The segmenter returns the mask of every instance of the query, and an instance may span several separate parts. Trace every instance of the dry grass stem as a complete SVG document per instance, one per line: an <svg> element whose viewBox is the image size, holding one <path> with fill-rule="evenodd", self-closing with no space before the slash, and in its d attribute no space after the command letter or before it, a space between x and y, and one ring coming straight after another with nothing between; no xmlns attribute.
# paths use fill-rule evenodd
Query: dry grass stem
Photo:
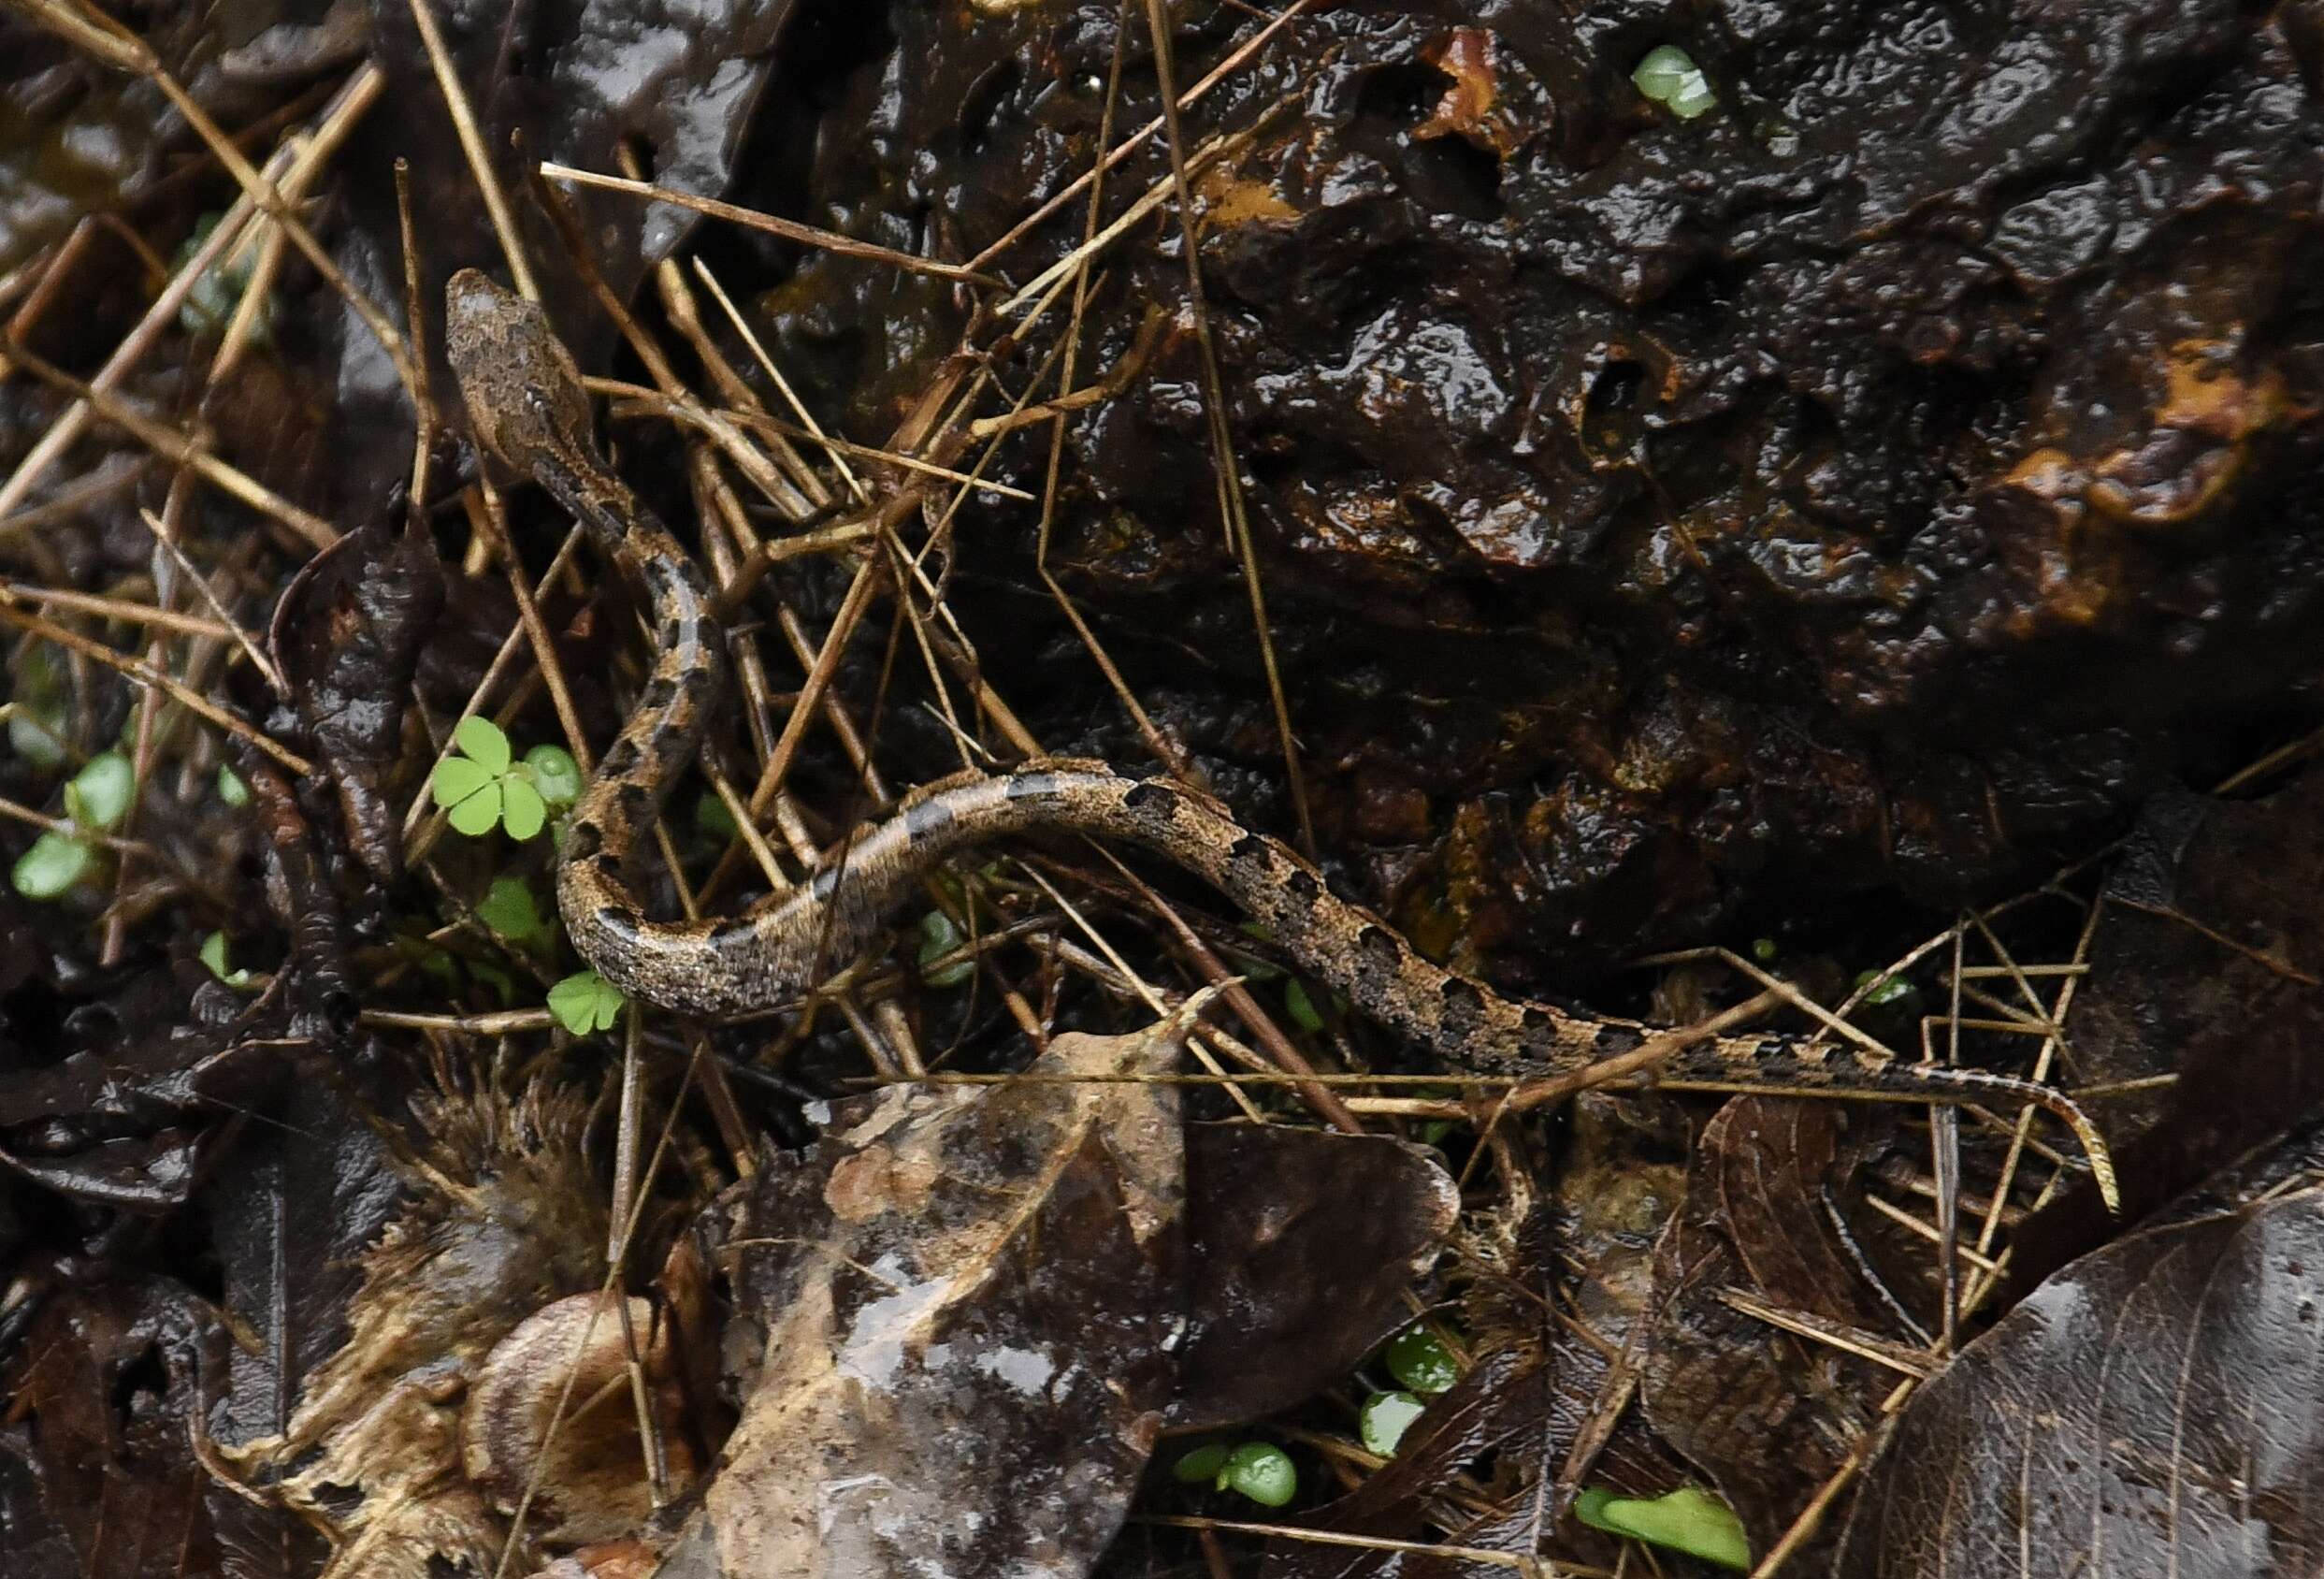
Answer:
<svg viewBox="0 0 2324 1579"><path fill-rule="evenodd" d="M545 160L537 167L541 176L677 206L835 254L886 264L900 269L982 285L996 285L998 282L972 268L919 257L714 199L680 192L642 181L588 171Z"/></svg>

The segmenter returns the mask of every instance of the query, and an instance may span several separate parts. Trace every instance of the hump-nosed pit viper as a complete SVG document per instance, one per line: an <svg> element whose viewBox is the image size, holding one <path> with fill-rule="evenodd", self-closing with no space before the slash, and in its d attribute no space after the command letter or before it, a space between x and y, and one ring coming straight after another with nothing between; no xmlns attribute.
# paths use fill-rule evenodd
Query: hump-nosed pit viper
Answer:
<svg viewBox="0 0 2324 1579"><path fill-rule="evenodd" d="M1382 919L1334 894L1312 863L1275 839L1248 831L1219 800L1175 781L1122 775L1097 760L1034 760L1003 774L951 780L908 796L889 818L859 831L806 881L731 917L673 921L645 916L628 875L669 794L694 757L725 683L725 651L707 581L687 552L601 460L579 369L539 310L470 268L447 286L448 353L479 441L549 493L645 592L655 644L653 667L634 709L574 805L556 867L559 909L577 952L622 992L667 1009L706 1018L772 1007L810 989L828 962L853 958L937 864L963 847L1029 832L1073 832L1138 845L1206 880L1259 923L1300 967L1342 991L1359 1011L1419 1039L1457 1069L1502 1074L1567 1072L1638 1047L1657 1033L1646 1024L1511 998L1424 959ZM1657 1068L1662 1079L1691 1085L1956 1102L2036 1103L2071 1126L2111 1206L2117 1193L2107 1149L2077 1105L2053 1087L1977 1069L1902 1063L1868 1050L1768 1033L1705 1037L1678 1047Z"/></svg>

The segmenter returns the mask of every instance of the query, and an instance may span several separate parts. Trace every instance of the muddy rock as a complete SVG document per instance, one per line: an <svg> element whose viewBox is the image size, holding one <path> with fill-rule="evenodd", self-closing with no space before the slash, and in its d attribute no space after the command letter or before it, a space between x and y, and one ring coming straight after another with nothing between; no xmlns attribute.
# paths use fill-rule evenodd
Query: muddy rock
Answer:
<svg viewBox="0 0 2324 1579"><path fill-rule="evenodd" d="M1303 16L1187 113L1187 140L1258 128L1244 149L1197 173L1201 271L1252 530L1325 843L1394 887L1400 919L1517 966L1700 934L1746 905L1877 889L1950 904L2089 843L2151 788L2231 764L2260 726L2315 704L2324 675L2324 291L2299 260L2317 245L2318 30L2294 14L2211 0L2078 7L1921 3L1878 12L1827 4L1342 6ZM1113 6L898 9L877 27L808 6L791 37L801 94L769 118L750 200L906 247L945 248L1023 282L1079 239L1085 198L1010 239L1016 220L1089 165L1112 57ZM1289 821L1246 596L1212 498L1201 367L1176 216L1164 209L1109 254L1078 354L1085 383L1126 352L1149 301L1174 314L1144 379L1069 422L1053 557L1145 695L1260 818ZM813 258L770 297L793 356L872 429L958 326L949 295L846 260ZM1092 739L1104 682L1069 641L1032 642L1031 508L980 518L992 662L1047 665L1053 735L1134 752L1134 735ZM1686 122L1643 98L1630 72L1660 44L1689 51L1718 104ZM1226 8L1182 17L1176 79L1192 82L1260 25ZM1143 32L1129 47L1117 127L1142 126L1160 101ZM1151 145L1109 178L1118 197L1169 176ZM1038 489L1047 435L1011 458Z"/></svg>

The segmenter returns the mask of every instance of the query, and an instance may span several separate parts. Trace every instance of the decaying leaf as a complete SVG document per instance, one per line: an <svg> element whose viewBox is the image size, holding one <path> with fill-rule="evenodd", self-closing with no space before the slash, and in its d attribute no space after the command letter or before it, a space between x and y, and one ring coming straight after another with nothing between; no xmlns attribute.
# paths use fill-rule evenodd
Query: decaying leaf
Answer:
<svg viewBox="0 0 2324 1579"><path fill-rule="evenodd" d="M410 1191L405 1208L363 1256L363 1286L349 1307L347 1342L306 1378L282 1434L225 1447L225 1459L325 1533L334 1548L325 1579L420 1579L446 1569L488 1572L498 1563L510 1523L490 1502L491 1479L472 1486L463 1472L462 1415L469 1385L505 1338L551 1303L602 1282L606 1209L581 1146L589 1104L576 1092L536 1086L512 1103L493 1095L417 1102L421 1143L397 1165Z"/></svg>
<svg viewBox="0 0 2324 1579"><path fill-rule="evenodd" d="M1459 1210L1458 1192L1426 1150L1391 1138L1270 1126L1196 1124L1187 1128L1190 1327L1172 1426L1183 1429L1252 1419L1295 1404L1338 1380L1409 1317L1403 1291L1433 1264Z"/></svg>
<svg viewBox="0 0 2324 1579"><path fill-rule="evenodd" d="M1120 1038L1063 1035L1021 1079L997 1088L891 1089L841 1107L819 1146L799 1166L770 1169L727 1197L723 1252L742 1321L764 1329L738 1425L701 1500L657 1571L672 1579L871 1579L888 1574L1079 1575L1119 1528L1171 1399L1184 1328L1182 1204L1184 1154L1175 1086L1125 1079L1169 1069L1196 1000L1170 1021Z"/></svg>
<svg viewBox="0 0 2324 1579"><path fill-rule="evenodd" d="M0 1515L0 1571L9 1574L68 1572L82 1579L131 1579L216 1571L220 1543L205 1500L208 1478L194 1458L184 1424L193 1406L198 1360L209 1318L198 1300L157 1277L65 1290L46 1306L30 1330L19 1363L6 1376L12 1419L24 1421L22 1477L39 1486Z"/></svg>
<svg viewBox="0 0 2324 1579"><path fill-rule="evenodd" d="M2105 888L2087 979L2075 1007L2072 1047L2089 1079L2134 1086L2111 1106L2109 1134L2121 1136L2132 1211L2167 1202L2208 1173L2324 1107L2324 1062L2313 1056L2324 1021L2324 775L2312 770L2273 794L2253 801L2158 797ZM2158 1092L2138 1092L2135 1084L2175 1073L2180 1079Z"/></svg>
<svg viewBox="0 0 2324 1579"><path fill-rule="evenodd" d="M2040 1574L2170 1573L2192 1579L2314 1575L2324 1560L2324 1126L2268 1150L2148 1227L2085 1257L2037 1290L1915 1397L1859 1496L1834 1572L1847 1579Z"/></svg>
<svg viewBox="0 0 2324 1579"><path fill-rule="evenodd" d="M375 519L308 561L277 605L270 641L296 705L340 796L349 845L376 877L393 879L399 861L399 808L389 804L385 775L401 754L404 704L423 644L443 601L443 576L431 541L415 523L394 529Z"/></svg>
<svg viewBox="0 0 2324 1579"><path fill-rule="evenodd" d="M1678 1200L1685 1175L1667 1155L1664 1137L1638 1123L1632 1105L1602 1094L1588 1094L1575 1105L1568 1145L1557 1167L1541 1178L1534 1205L1502 1244L1476 1247L1495 1270L1472 1288L1454 1319L1475 1346L1474 1363L1405 1432L1394 1456L1347 1496L1296 1521L1326 1532L1424 1542L1443 1537L1467 1549L1529 1555L1544 1551L1608 1566L1620 1555L1612 1540L1561 1520L1560 1478L1571 1473L1640 1496L1683 1485L1690 1472L1648 1429L1630 1399L1625 1352L1651 1289L1654 1238ZM1415 1549L1362 1549L1286 1537L1270 1542L1263 1579L1499 1579L1507 1566Z"/></svg>
<svg viewBox="0 0 2324 1579"><path fill-rule="evenodd" d="M1727 1103L1706 1127L1690 1173L1687 1200L1657 1244L1653 1317L1639 1380L1640 1401L1655 1430L1740 1513L1758 1551L1773 1542L1874 1420L1896 1378L1867 1362L1805 1342L1732 1307L1725 1297L1738 1288L1811 1318L1901 1339L1841 1249L1821 1202L1847 1121L1833 1105L1742 1098Z"/></svg>
<svg viewBox="0 0 2324 1579"><path fill-rule="evenodd" d="M568 1296L536 1311L500 1341L477 1372L460 1416L461 1449L465 1474L499 1513L512 1516L522 1508L529 1537L566 1546L622 1539L651 1516L654 1487L640 1467L647 1461L639 1428L641 1402L651 1411L666 1476L680 1485L691 1480L694 1467L684 1430L673 1327L648 1299L628 1295L625 1312L616 1313L611 1297L596 1292ZM632 1340L637 1344L638 1385L629 1383Z"/></svg>

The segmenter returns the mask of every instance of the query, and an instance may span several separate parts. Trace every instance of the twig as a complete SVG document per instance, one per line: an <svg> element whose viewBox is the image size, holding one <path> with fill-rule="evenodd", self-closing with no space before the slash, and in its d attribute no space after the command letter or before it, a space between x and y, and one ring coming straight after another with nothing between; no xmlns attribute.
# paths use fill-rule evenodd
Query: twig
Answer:
<svg viewBox="0 0 2324 1579"><path fill-rule="evenodd" d="M998 281L972 268L919 257L714 199L687 194L644 181L593 172L545 160L538 167L541 176L667 203L775 235L832 253L885 264L898 268L983 285L997 285Z"/></svg>
<svg viewBox="0 0 2324 1579"><path fill-rule="evenodd" d="M108 647L45 619L29 614L0 599L0 621L56 644L117 671L133 682L159 688L198 715L271 756L293 774L302 776L311 774L314 765L243 720L142 659L128 658Z"/></svg>

